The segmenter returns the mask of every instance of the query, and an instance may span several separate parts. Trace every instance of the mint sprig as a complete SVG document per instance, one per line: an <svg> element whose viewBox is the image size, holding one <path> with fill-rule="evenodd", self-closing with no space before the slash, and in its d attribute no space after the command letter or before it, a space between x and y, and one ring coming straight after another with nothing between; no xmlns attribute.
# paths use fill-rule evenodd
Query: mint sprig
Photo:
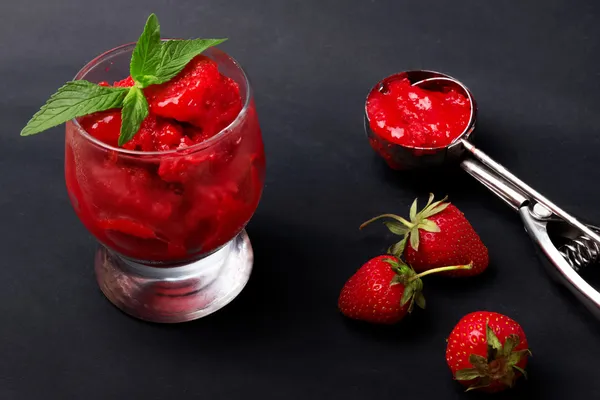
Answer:
<svg viewBox="0 0 600 400"><path fill-rule="evenodd" d="M104 87L84 80L70 81L60 88L32 118L21 132L21 137L39 133L75 118L101 111L121 108L122 124L118 144L122 146L134 137L149 112L148 103L142 89L152 85L168 82L181 72L190 61L210 47L216 46L228 39L160 40L160 25L155 14L151 14L147 20L146 24L133 52L130 64L130 73L135 83L132 88Z"/></svg>
<svg viewBox="0 0 600 400"><path fill-rule="evenodd" d="M210 47L216 46L227 39L205 39L183 40L172 40L161 42L160 35L160 26L156 17L153 13L148 19L144 30L137 43L133 53L130 68L130 73L137 86L144 88L151 85L164 83L172 79L195 57Z"/></svg>
<svg viewBox="0 0 600 400"><path fill-rule="evenodd" d="M27 136L36 134L72 119L92 113L120 107L128 92L128 88L108 87L103 87L84 80L68 82L58 90L32 118L21 132L21 136Z"/></svg>

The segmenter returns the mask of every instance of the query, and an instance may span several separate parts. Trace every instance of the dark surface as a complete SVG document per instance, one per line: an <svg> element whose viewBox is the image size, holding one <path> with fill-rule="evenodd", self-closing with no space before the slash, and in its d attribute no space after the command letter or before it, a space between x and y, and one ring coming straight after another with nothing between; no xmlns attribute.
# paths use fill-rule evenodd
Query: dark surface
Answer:
<svg viewBox="0 0 600 400"><path fill-rule="evenodd" d="M502 398L599 398L600 324L566 292L548 279L516 214L456 167L440 175L391 173L369 148L362 131L362 109L366 93L377 80L402 69L423 68L439 70L461 79L475 93L480 109L477 143L492 156L571 213L599 222L600 132L600 3L592 0L502 1L384 0L221 1L196 0L80 1L21 0L0 2L0 88L1 143L0 240L2 247L0 310L0 399L308 399L469 398L451 379L444 358L446 336L462 315L483 308L507 314L522 323L535 356L529 364L530 380ZM268 176L262 202L248 229L256 251L255 271L246 290L229 306L209 318L177 326L147 324L125 316L106 301L95 283L92 266L95 242L73 214L63 183L63 128L57 128L33 138L20 138L17 133L48 96L90 59L109 48L136 39L149 12L157 12L166 37L230 37L224 48L240 61L252 78L268 156ZM390 238L379 228L358 232L360 222L384 211L406 213L413 197L431 192L448 195L464 211L489 248L492 268L482 278L463 280L428 279L424 285L429 307L395 327L380 328L347 322L336 310L337 295L345 280L367 259L383 251Z"/></svg>

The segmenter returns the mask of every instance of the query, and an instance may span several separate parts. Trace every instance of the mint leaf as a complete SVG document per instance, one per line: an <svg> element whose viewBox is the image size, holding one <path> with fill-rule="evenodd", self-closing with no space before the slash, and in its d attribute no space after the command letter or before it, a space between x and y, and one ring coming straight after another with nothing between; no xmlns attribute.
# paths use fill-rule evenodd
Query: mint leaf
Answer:
<svg viewBox="0 0 600 400"><path fill-rule="evenodd" d="M195 57L199 55L207 49L222 43L228 39L224 38L222 39L205 39L183 40L173 40L162 43L161 61L157 71L157 78L162 82L168 81L174 77Z"/></svg>
<svg viewBox="0 0 600 400"><path fill-rule="evenodd" d="M150 85L167 82L177 75L192 59L210 47L218 45L228 39L205 39L161 41L159 21L155 14L151 14L148 18L143 31L134 49L130 63L130 73L135 83L133 88L105 87L82 80L69 82L59 89L33 117L21 132L22 136L33 135L75 118L110 109L122 107L122 123L119 141L119 147L132 139L149 113L148 104L142 89Z"/></svg>
<svg viewBox="0 0 600 400"><path fill-rule="evenodd" d="M83 80L68 82L54 93L46 103L31 119L21 131L21 136L26 136L36 134L75 118L97 112L121 107L128 90L127 88L105 87Z"/></svg>
<svg viewBox="0 0 600 400"><path fill-rule="evenodd" d="M147 20L146 24L133 52L130 64L130 73L135 82L141 84L143 88L148 76L154 76L161 59L161 49L160 26L157 18L155 14L151 14Z"/></svg>
<svg viewBox="0 0 600 400"><path fill-rule="evenodd" d="M207 49L217 45L228 39L195 39L193 40L170 40L165 42L161 42L161 47L160 60L154 74L150 70L144 77L143 82L144 87L153 84L160 84L169 81L174 77L195 57L199 55Z"/></svg>
<svg viewBox="0 0 600 400"><path fill-rule="evenodd" d="M130 88L123 102L122 114L122 122L118 144L120 146L122 146L133 138L133 137L139 130L142 123L149 113L148 104L142 90L139 87L135 86Z"/></svg>

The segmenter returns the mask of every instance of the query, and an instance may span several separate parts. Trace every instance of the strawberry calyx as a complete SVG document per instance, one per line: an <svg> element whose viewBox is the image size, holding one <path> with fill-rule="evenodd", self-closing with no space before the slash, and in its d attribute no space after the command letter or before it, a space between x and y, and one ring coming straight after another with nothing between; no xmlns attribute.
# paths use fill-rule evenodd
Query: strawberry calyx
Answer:
<svg viewBox="0 0 600 400"><path fill-rule="evenodd" d="M391 259L386 259L384 262L388 263L392 269L396 274L390 282L390 286L401 284L404 286L404 291L401 300L401 306L409 304L407 312L411 313L415 304L424 310L426 304L425 299L422 293L423 284L420 278L412 267L399 260Z"/></svg>
<svg viewBox="0 0 600 400"><path fill-rule="evenodd" d="M440 200L434 202L434 195L430 194L429 199L426 205L421 211L417 212L418 199L415 199L411 206L409 214L409 220L394 214L383 214L375 217L363 223L360 227L361 229L373 222L380 219L388 219L382 223L394 234L402 236L401 240L389 247L388 253L397 257L401 257L408 241L415 251L418 251L419 245L419 229L429 232L440 232L439 226L429 218L445 210L451 204L446 202L447 196Z"/></svg>
<svg viewBox="0 0 600 400"><path fill-rule="evenodd" d="M512 334L507 337L503 345L486 322L487 352L487 358L477 354L470 354L469 361L474 367L457 371L455 375L455 379L461 381L473 381L473 384L466 389L468 391L489 386L496 381L512 388L518 377L522 375L527 378L526 371L517 365L523 358L532 354L529 349L525 349L516 351L514 349L520 344L520 339L518 335Z"/></svg>
<svg viewBox="0 0 600 400"><path fill-rule="evenodd" d="M441 272L463 269L472 269L472 263L466 265L450 266L442 267L428 270L421 273L417 274L412 267L398 259L387 259L383 261L388 263L396 274L390 283L390 285L402 284L405 288L401 301L401 307L410 302L408 309L408 313L412 312L415 304L420 308L425 309L426 302L422 293L423 285L421 278L424 276Z"/></svg>

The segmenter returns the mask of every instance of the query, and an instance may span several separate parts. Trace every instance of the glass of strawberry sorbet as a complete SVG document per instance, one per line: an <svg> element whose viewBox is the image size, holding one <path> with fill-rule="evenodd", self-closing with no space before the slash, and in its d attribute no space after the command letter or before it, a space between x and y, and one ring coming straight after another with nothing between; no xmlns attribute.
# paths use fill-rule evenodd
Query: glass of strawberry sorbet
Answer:
<svg viewBox="0 0 600 400"><path fill-rule="evenodd" d="M253 261L253 252L244 228L257 208L264 183L265 160L262 139L250 85L245 73L236 61L213 46L194 60L172 82L148 87L145 92L150 108L150 114L133 140L119 148L116 142L121 121L119 110L98 113L68 122L66 126L65 170L68 193L77 215L86 227L101 243L95 261L96 276L102 290L111 302L130 315L154 322L180 322L199 318L220 309L238 295L248 281ZM86 65L75 77L97 83L130 86L133 82L127 78L134 43L108 51Z"/></svg>

